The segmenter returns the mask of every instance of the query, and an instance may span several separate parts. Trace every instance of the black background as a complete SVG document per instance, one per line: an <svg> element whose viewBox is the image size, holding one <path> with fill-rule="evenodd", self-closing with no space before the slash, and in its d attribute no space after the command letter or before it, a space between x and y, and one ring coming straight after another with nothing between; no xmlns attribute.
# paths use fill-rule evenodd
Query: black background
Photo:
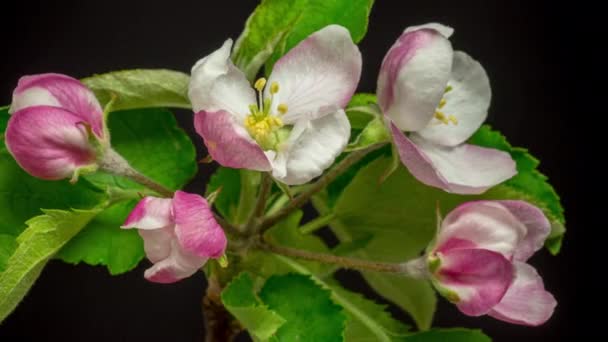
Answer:
<svg viewBox="0 0 608 342"><path fill-rule="evenodd" d="M563 199L569 228L561 254L554 258L544 250L531 259L559 303L553 318L543 326L535 328L520 327L486 318L472 318L462 315L450 304L441 302L434 322L436 326L480 327L496 341L547 341L568 340L583 333L576 323L584 319L589 332L591 314L582 309L592 291L594 260L582 252L591 249L583 239L603 228L599 225L601 214L584 213L586 198L593 196L601 181L586 153L598 144L590 128L601 124L603 95L593 95L594 84L579 78L583 74L601 75L603 70L594 66L594 59L603 56L601 41L586 42L597 29L586 15L593 12L581 2L564 4L546 1L433 1L417 0L399 1L377 0L370 19L369 33L360 45L364 58L363 74L359 90L373 92L380 63L385 53L406 26L436 21L452 26L457 30L451 40L455 49L466 51L484 65L491 79L493 98L488 122L503 132L514 145L526 147L542 161L540 170L548 175ZM73 1L14 3L3 11L0 75L0 103L7 104L18 79L21 75L48 72L64 73L78 78L114 70L137 68L168 68L187 72L195 61L219 47L227 37L236 38L257 2L232 0L184 2L118 1ZM11 316L0 327L0 341L46 340L79 341L202 341L203 332L200 302L205 286L204 277L200 274L174 285L166 286L148 283L142 277L147 261L129 274L112 277L102 267L72 266L53 261L47 267L30 293ZM349 272L339 276L352 287L366 289L360 278ZM201 192L210 172L204 168L189 190ZM190 113L177 112L181 125L192 134ZM403 313L393 308L396 317L407 320ZM193 134L194 143L202 147L201 139Z"/></svg>

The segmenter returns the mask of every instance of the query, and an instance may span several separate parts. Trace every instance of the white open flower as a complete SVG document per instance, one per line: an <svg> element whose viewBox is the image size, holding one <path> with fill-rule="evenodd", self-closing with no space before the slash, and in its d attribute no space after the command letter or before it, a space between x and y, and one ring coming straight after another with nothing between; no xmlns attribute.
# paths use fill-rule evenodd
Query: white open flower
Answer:
<svg viewBox="0 0 608 342"><path fill-rule="evenodd" d="M361 74L361 56L347 29L336 25L330 25L312 34L277 61L268 80L261 78L251 87L243 72L236 68L230 59L232 40L227 40L221 48L197 62L192 71L189 94L195 113L195 128L203 138L210 154L219 164L229 167L272 172L273 177L287 184L303 184L322 174L345 148L350 135L350 125L343 109L354 93Z"/></svg>
<svg viewBox="0 0 608 342"><path fill-rule="evenodd" d="M489 80L483 67L466 53L458 51L454 52L448 39L454 30L439 24L427 24L406 29L385 56L379 75L377 92L379 104L387 120L402 162L417 179L426 184L454 193L471 194L479 193L516 175L515 164L509 154L497 150L466 144L466 140L478 129L486 118L491 96ZM407 137L402 131L411 133Z"/></svg>

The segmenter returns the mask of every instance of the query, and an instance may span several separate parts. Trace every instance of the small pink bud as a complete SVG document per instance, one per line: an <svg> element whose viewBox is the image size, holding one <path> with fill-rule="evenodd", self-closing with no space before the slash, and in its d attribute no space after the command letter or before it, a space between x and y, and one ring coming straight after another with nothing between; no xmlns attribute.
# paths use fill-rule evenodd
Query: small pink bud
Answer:
<svg viewBox="0 0 608 342"><path fill-rule="evenodd" d="M24 170L33 176L44 179L53 180L68 178L76 178L80 172L96 169L97 150L91 142L103 139L103 112L93 93L80 82L68 76L56 74L40 74L42 75L26 76L21 78L13 94L13 102L10 109L12 115L6 129L6 144L9 151Z"/></svg>
<svg viewBox="0 0 608 342"><path fill-rule="evenodd" d="M224 254L227 243L226 237L221 227L216 221L206 200L201 196L177 190L173 199L164 199L152 197L146 197L139 202L127 219L122 228L137 228L144 241L144 246L147 257L154 265L145 272L145 278L153 282L164 283L172 283L190 276L202 267L209 258L220 259Z"/></svg>

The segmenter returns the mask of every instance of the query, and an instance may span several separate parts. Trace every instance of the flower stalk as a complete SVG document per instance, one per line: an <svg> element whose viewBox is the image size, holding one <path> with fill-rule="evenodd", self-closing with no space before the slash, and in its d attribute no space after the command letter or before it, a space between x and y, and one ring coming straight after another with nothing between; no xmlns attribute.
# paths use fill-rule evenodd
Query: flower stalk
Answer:
<svg viewBox="0 0 608 342"><path fill-rule="evenodd" d="M387 273L397 273L415 279L423 279L427 278L427 274L426 265L423 258L414 259L404 263L393 263L377 262L354 258L345 257L322 253L318 253L289 247L274 245L264 241L260 241L257 245L259 249L284 256L334 265L347 269Z"/></svg>
<svg viewBox="0 0 608 342"><path fill-rule="evenodd" d="M174 191L167 188L162 185L157 183L134 169L124 158L111 148L108 148L99 162L99 169L114 175L123 176L128 178L154 191L160 195L169 198L173 197Z"/></svg>

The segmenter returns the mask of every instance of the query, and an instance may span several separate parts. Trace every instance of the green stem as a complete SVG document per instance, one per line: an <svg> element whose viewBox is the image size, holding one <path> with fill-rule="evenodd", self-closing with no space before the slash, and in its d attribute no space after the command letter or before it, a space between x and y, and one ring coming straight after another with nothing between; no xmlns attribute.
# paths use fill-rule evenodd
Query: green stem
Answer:
<svg viewBox="0 0 608 342"><path fill-rule="evenodd" d="M295 198L286 206L277 212L263 219L257 228L257 232L262 233L273 226L277 223L291 214L295 210L301 207L314 195L326 187L330 183L354 164L359 161L369 153L378 149L385 145L385 143L372 145L365 149L359 150L351 153L343 159L329 171L321 177L305 191Z"/></svg>
<svg viewBox="0 0 608 342"><path fill-rule="evenodd" d="M262 178L257 200L257 201L248 221L247 226L245 231L250 231L256 225L259 218L263 216L266 208L267 200L271 190L272 186L272 180L270 176L266 173L262 173Z"/></svg>
<svg viewBox="0 0 608 342"><path fill-rule="evenodd" d="M99 162L99 169L112 174L126 177L152 190L163 197L172 198L175 192L167 188L162 185L157 183L139 172L130 166L130 164L125 159L112 149L108 148Z"/></svg>
<svg viewBox="0 0 608 342"><path fill-rule="evenodd" d="M389 263L369 261L361 259L337 256L329 254L319 253L271 244L262 241L257 244L258 248L269 252L289 257L329 264L337 265L343 268L364 271L368 271L388 273L397 273L409 277L417 279L423 279L427 277L428 272L426 267L425 258L419 258L403 263Z"/></svg>
<svg viewBox="0 0 608 342"><path fill-rule="evenodd" d="M301 234L309 234L315 231L328 225L336 216L334 213L330 213L330 214L318 217L307 223L301 226L299 230Z"/></svg>

